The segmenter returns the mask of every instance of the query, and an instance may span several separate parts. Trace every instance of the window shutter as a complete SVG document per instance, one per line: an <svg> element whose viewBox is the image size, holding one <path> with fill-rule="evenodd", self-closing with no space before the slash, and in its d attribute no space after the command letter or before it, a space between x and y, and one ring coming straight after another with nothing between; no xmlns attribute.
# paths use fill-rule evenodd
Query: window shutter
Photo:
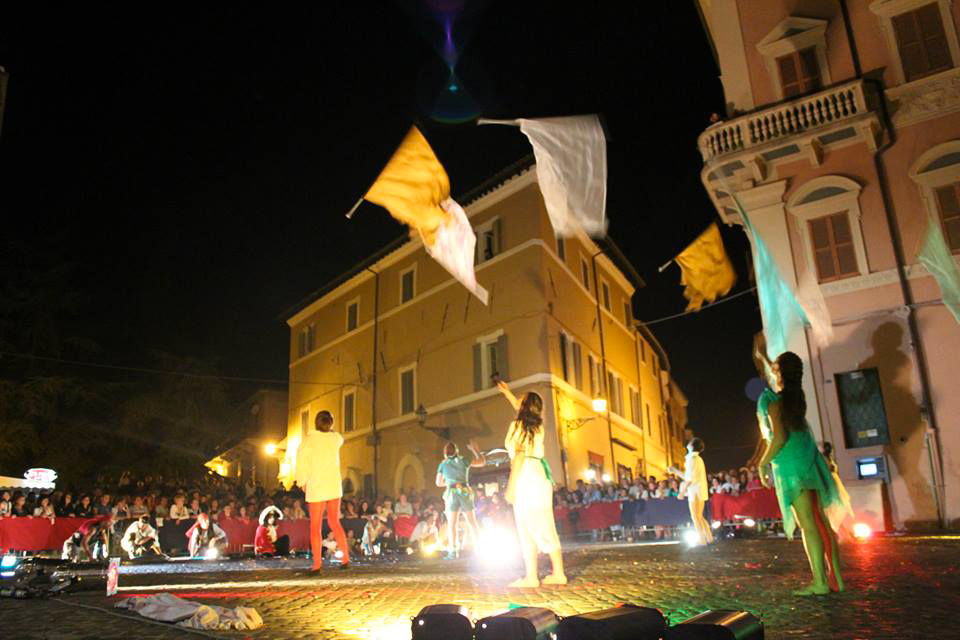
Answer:
<svg viewBox="0 0 960 640"><path fill-rule="evenodd" d="M564 381L569 382L568 352L566 335L562 331L559 335L561 367L562 375Z"/></svg>
<svg viewBox="0 0 960 640"><path fill-rule="evenodd" d="M499 254L503 251L502 226L502 220L498 218L494 220L493 226L494 248L493 252L495 256Z"/></svg>
<svg viewBox="0 0 960 640"><path fill-rule="evenodd" d="M507 350L507 336L504 334L499 337L497 341L497 359L498 373L501 379L506 380L510 380L509 372Z"/></svg>
<svg viewBox="0 0 960 640"><path fill-rule="evenodd" d="M926 55L928 66L928 72L933 72L948 69L953 66L945 33L938 3L932 3L916 10L918 29Z"/></svg>
<svg viewBox="0 0 960 640"><path fill-rule="evenodd" d="M802 91L815 91L821 88L820 72L819 61L814 47L809 47L799 52L799 60L804 87Z"/></svg>
<svg viewBox="0 0 960 640"><path fill-rule="evenodd" d="M576 342L572 342L572 349L574 377L575 386L579 389L583 389L582 364L582 357L580 344Z"/></svg>
<svg viewBox="0 0 960 640"><path fill-rule="evenodd" d="M785 98L791 97L800 93L799 76L796 66L795 59L793 53L779 58L778 57L777 61L783 93Z"/></svg>
<svg viewBox="0 0 960 640"><path fill-rule="evenodd" d="M597 397L597 393L595 375L596 368L595 365L595 360L592 355L588 355L589 383L589 389L591 398Z"/></svg>
<svg viewBox="0 0 960 640"><path fill-rule="evenodd" d="M478 391L484 388L483 384L482 361L482 345L478 343L473 346L474 383L474 391Z"/></svg>
<svg viewBox="0 0 960 640"><path fill-rule="evenodd" d="M945 239L952 252L960 251L960 197L958 197L958 190L960 184L953 184L936 189L936 192Z"/></svg>

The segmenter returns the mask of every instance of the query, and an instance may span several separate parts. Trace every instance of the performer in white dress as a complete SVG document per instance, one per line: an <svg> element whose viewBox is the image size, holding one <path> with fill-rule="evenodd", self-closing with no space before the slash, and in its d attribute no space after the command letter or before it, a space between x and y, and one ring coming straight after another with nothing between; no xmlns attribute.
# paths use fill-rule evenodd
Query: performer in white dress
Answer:
<svg viewBox="0 0 960 640"><path fill-rule="evenodd" d="M671 467L669 470L677 475L683 475L683 480L677 499L682 499L686 495L693 524L699 536L699 544L704 545L714 542L711 527L703 515L705 503L709 496L709 488L704 463L700 455L704 448L704 442L699 438L693 437L687 445L688 454L685 458L684 470L682 474L677 470Z"/></svg>
<svg viewBox="0 0 960 640"><path fill-rule="evenodd" d="M544 433L542 423L543 400L536 392L527 392L520 402L503 381L497 381L498 387L518 413L508 430L505 441L505 446L511 458L511 473L505 498L513 505L517 531L525 564L526 573L524 577L511 583L511 587L534 588L540 585L537 569L538 553L549 554L553 572L543 579L543 584L566 585L561 547L554 520L552 501L552 479L549 467L544 458Z"/></svg>

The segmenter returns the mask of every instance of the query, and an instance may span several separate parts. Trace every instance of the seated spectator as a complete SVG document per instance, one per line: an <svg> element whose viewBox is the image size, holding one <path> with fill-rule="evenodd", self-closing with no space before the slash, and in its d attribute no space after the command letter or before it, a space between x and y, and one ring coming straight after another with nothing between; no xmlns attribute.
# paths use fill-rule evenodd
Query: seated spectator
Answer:
<svg viewBox="0 0 960 640"><path fill-rule="evenodd" d="M422 548L428 545L432 545L439 546L438 513L432 512L418 522L411 535L409 541L411 545L418 545Z"/></svg>
<svg viewBox="0 0 960 640"><path fill-rule="evenodd" d="M644 492L644 488L642 479L638 476L628 490L628 494L629 498L633 500L637 500L642 498Z"/></svg>
<svg viewBox="0 0 960 640"><path fill-rule="evenodd" d="M250 520L248 507L245 505L239 505L236 518L244 523L248 523Z"/></svg>
<svg viewBox="0 0 960 640"><path fill-rule="evenodd" d="M368 500L365 499L360 501L359 507L357 511L359 516L362 517L373 515L375 514L373 507Z"/></svg>
<svg viewBox="0 0 960 640"><path fill-rule="evenodd" d="M145 515L149 515L149 510L145 504L142 496L135 496L132 503L129 508L130 516L133 518L139 518Z"/></svg>
<svg viewBox="0 0 960 640"><path fill-rule="evenodd" d="M170 508L169 515L170 519L174 520L178 523L191 517L190 510L185 505L186 497L182 494L177 494L174 498L174 504Z"/></svg>
<svg viewBox="0 0 960 640"><path fill-rule="evenodd" d="M406 494L402 493L398 497L397 503L394 507L394 512L396 516L413 516L413 510L412 505L408 502Z"/></svg>
<svg viewBox="0 0 960 640"><path fill-rule="evenodd" d="M159 546L157 531L149 524L149 516L145 514L140 516L126 528L121 541L121 547L128 555L130 559L140 558L148 555L165 556Z"/></svg>
<svg viewBox="0 0 960 640"><path fill-rule="evenodd" d="M40 499L38 504L35 508L33 514L34 517L44 517L52 519L55 517L55 512L54 508L50 502L50 498L47 496L42 496Z"/></svg>
<svg viewBox="0 0 960 640"><path fill-rule="evenodd" d="M355 519L359 517L354 504L353 500L347 500L343 502L343 518Z"/></svg>
<svg viewBox="0 0 960 640"><path fill-rule="evenodd" d="M673 477L668 484L668 489L666 497L671 498L676 498L679 494L679 482Z"/></svg>
<svg viewBox="0 0 960 640"><path fill-rule="evenodd" d="M10 491L4 490L0 495L0 517L10 517L12 514L12 503Z"/></svg>
<svg viewBox="0 0 960 640"><path fill-rule="evenodd" d="M11 512L12 517L32 517L33 513L32 510L27 507L26 502L26 496L18 492L14 497Z"/></svg>
<svg viewBox="0 0 960 640"><path fill-rule="evenodd" d="M294 480L293 484L288 492L289 496L293 499L305 500L305 495L302 489L298 485L296 481Z"/></svg>
<svg viewBox="0 0 960 640"><path fill-rule="evenodd" d="M611 484L606 487L602 500L602 501L607 502L611 502L616 501L618 497L617 490L616 486Z"/></svg>
<svg viewBox="0 0 960 640"><path fill-rule="evenodd" d="M128 519L132 517L127 502L126 496L120 496L113 508L113 514L116 519Z"/></svg>
<svg viewBox="0 0 960 640"><path fill-rule="evenodd" d="M93 508L94 515L100 516L113 515L113 508L111 502L111 496L107 493L101 493Z"/></svg>
<svg viewBox="0 0 960 640"><path fill-rule="evenodd" d="M391 532L383 520L379 515L368 516L361 541L361 549L364 555L379 555L381 551L381 542L390 536Z"/></svg>
<svg viewBox="0 0 960 640"><path fill-rule="evenodd" d="M92 517L94 514L94 509L91 497L88 493L81 496L81 497L74 511L74 516L83 518Z"/></svg>
<svg viewBox="0 0 960 640"><path fill-rule="evenodd" d="M599 502L602 500L603 496L599 486L595 483L592 482L588 487L583 499L583 504L588 505L595 502Z"/></svg>
<svg viewBox="0 0 960 640"><path fill-rule="evenodd" d="M300 499L294 499L291 507L290 508L290 515L291 519L298 520L307 519L307 515L303 508Z"/></svg>
<svg viewBox="0 0 960 640"><path fill-rule="evenodd" d="M322 544L324 557L329 559L335 557L338 550L334 534L332 530L331 530L321 544Z"/></svg>
<svg viewBox="0 0 960 640"><path fill-rule="evenodd" d="M393 504L392 500L388 498L383 499L381 514L384 518L388 519L393 518L394 515Z"/></svg>
<svg viewBox="0 0 960 640"><path fill-rule="evenodd" d="M625 501L629 499L629 492L627 488L621 487L618 492L616 499L618 501Z"/></svg>
<svg viewBox="0 0 960 640"><path fill-rule="evenodd" d="M73 500L73 494L69 492L65 492L55 506L55 515L58 517L70 517L74 516L76 506Z"/></svg>
<svg viewBox="0 0 960 640"><path fill-rule="evenodd" d="M669 496L669 482L666 480L661 480L658 484L659 498L664 499Z"/></svg>
<svg viewBox="0 0 960 640"><path fill-rule="evenodd" d="M285 556L289 554L290 539L288 535L278 535L278 524L282 517L280 510L273 506L268 506L260 514L258 527L255 534L254 547L256 555L277 556Z"/></svg>
<svg viewBox="0 0 960 640"><path fill-rule="evenodd" d="M220 514L221 508L220 510L219 500L212 497L208 503L208 508L207 512L211 519L215 521L219 520Z"/></svg>
<svg viewBox="0 0 960 640"><path fill-rule="evenodd" d="M168 505L168 500L165 496L161 496L157 501L155 506L153 509L153 513L156 518L166 518L170 517L170 509Z"/></svg>
<svg viewBox="0 0 960 640"><path fill-rule="evenodd" d="M185 533L189 540L189 552L192 557L199 557L205 554L210 549L215 549L218 555L222 555L226 552L227 542L227 535L216 523L211 521L206 513L201 512L197 517L195 524Z"/></svg>
<svg viewBox="0 0 960 640"><path fill-rule="evenodd" d="M195 517L204 511L203 510L199 498L195 497L191 500L189 507L189 513L191 517ZM195 496L197 495L195 491Z"/></svg>
<svg viewBox="0 0 960 640"><path fill-rule="evenodd" d="M227 520L231 519L235 517L233 504L229 502L222 508L219 520Z"/></svg>
<svg viewBox="0 0 960 640"><path fill-rule="evenodd" d="M746 474L747 478L746 491L752 491L757 490L763 488L758 475L753 469L749 469Z"/></svg>
<svg viewBox="0 0 960 640"><path fill-rule="evenodd" d="M714 475L711 479L711 483L709 489L710 494L722 494L723 492L722 485L719 477Z"/></svg>
<svg viewBox="0 0 960 640"><path fill-rule="evenodd" d="M737 493L735 485L733 484L732 477L725 473L721 473L722 478L721 489L723 493L728 494L735 494Z"/></svg>

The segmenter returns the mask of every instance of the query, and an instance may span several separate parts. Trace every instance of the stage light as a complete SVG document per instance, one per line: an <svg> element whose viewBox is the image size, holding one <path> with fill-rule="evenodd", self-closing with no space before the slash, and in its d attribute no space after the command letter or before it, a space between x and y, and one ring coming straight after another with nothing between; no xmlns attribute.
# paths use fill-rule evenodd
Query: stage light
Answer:
<svg viewBox="0 0 960 640"><path fill-rule="evenodd" d="M607 407L607 403L606 399L602 398L594 398L592 401L592 408L594 412L599 413L604 413Z"/></svg>
<svg viewBox="0 0 960 640"><path fill-rule="evenodd" d="M746 611L718 610L710 610L670 628L664 636L665 640L764 640L763 622Z"/></svg>
<svg viewBox="0 0 960 640"><path fill-rule="evenodd" d="M536 607L520 607L498 615L485 618L478 621L476 627L476 640L545 640L553 638L559 622L557 615L547 609Z"/></svg>
<svg viewBox="0 0 960 640"><path fill-rule="evenodd" d="M747 527L751 527L751 528L756 526L756 521L751 518L747 517L749 518L744 519L743 524Z"/></svg>
<svg viewBox="0 0 960 640"><path fill-rule="evenodd" d="M596 477L596 473L594 469L590 468L584 472L584 474L585 478L589 481L593 481Z"/></svg>
<svg viewBox="0 0 960 640"><path fill-rule="evenodd" d="M871 537L872 533L871 527L865 523L859 522L854 524L853 529L853 534L855 538L860 539L865 539Z"/></svg>
<svg viewBox="0 0 960 640"><path fill-rule="evenodd" d="M578 640L596 638L607 640L660 640L667 629L667 622L661 612L655 609L630 605L623 605L614 608L563 618L558 626L557 640Z"/></svg>
<svg viewBox="0 0 960 640"><path fill-rule="evenodd" d="M437 548L436 544L427 544L422 547L422 555L428 557L432 555L436 552Z"/></svg>
<svg viewBox="0 0 960 640"><path fill-rule="evenodd" d="M341 550L337 550L334 554L334 557L337 559L342 559L343 557L343 553Z"/></svg>
<svg viewBox="0 0 960 640"><path fill-rule="evenodd" d="M612 480L610 474L604 473L602 476L602 480L604 483L608 483Z"/></svg>
<svg viewBox="0 0 960 640"><path fill-rule="evenodd" d="M469 613L466 607L452 604L438 604L424 607L412 621L412 640L473 640L473 629Z"/></svg>
<svg viewBox="0 0 960 640"><path fill-rule="evenodd" d="M4 571L0 572L0 577L5 578L15 577L16 573L15 571Z"/></svg>
<svg viewBox="0 0 960 640"><path fill-rule="evenodd" d="M265 445L265 453L272 456L276 453L277 447L275 443L269 443Z"/></svg>
<svg viewBox="0 0 960 640"><path fill-rule="evenodd" d="M0 563L0 568L7 569L14 567L17 563L17 557L13 555L4 555Z"/></svg>
<svg viewBox="0 0 960 640"><path fill-rule="evenodd" d="M713 529L720 529L722 525L721 521L716 520L714 521L713 521L711 525Z"/></svg>
<svg viewBox="0 0 960 640"><path fill-rule="evenodd" d="M208 560L214 560L219 557L219 553L218 549L212 547L207 549L204 553L204 558Z"/></svg>
<svg viewBox="0 0 960 640"><path fill-rule="evenodd" d="M479 532L476 547L476 557L483 562L483 566L488 568L494 565L498 567L509 566L515 561L519 554L518 544L515 535L510 531L494 526L484 526Z"/></svg>
<svg viewBox="0 0 960 640"><path fill-rule="evenodd" d="M700 544L700 537L696 530L690 529L686 529L683 534L683 539L686 544L691 547L696 546Z"/></svg>

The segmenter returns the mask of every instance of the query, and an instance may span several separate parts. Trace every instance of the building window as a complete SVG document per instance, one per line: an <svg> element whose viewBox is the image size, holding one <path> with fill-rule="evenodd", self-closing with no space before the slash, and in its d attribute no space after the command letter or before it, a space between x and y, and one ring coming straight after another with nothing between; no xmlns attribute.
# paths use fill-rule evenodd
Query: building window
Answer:
<svg viewBox="0 0 960 640"><path fill-rule="evenodd" d="M352 432L355 428L355 391L349 391L343 394L342 418L343 432Z"/></svg>
<svg viewBox="0 0 960 640"><path fill-rule="evenodd" d="M640 412L640 395L638 390L634 387L630 387L629 395L630 394L631 421L642 429L642 418Z"/></svg>
<svg viewBox="0 0 960 640"><path fill-rule="evenodd" d="M416 409L416 396L415 389L416 367L414 365L400 370L399 374L400 398L400 415L406 415L413 413Z"/></svg>
<svg viewBox="0 0 960 640"><path fill-rule="evenodd" d="M960 182L935 189L938 210L946 242L952 253L960 252Z"/></svg>
<svg viewBox="0 0 960 640"><path fill-rule="evenodd" d="M354 330L358 327L359 319L359 299L357 299L348 303L346 309L346 331L349 332Z"/></svg>
<svg viewBox="0 0 960 640"><path fill-rule="evenodd" d="M802 50L789 53L776 59L783 97L787 98L819 90L822 86L819 64L815 47L809 47Z"/></svg>
<svg viewBox="0 0 960 640"><path fill-rule="evenodd" d="M400 277L400 305L412 299L415 295L416 273L416 264L401 272Z"/></svg>
<svg viewBox="0 0 960 640"><path fill-rule="evenodd" d="M631 301L627 300L623 302L624 314L624 320L625 324L628 328L632 326L632 314Z"/></svg>
<svg viewBox="0 0 960 640"><path fill-rule="evenodd" d="M613 372L608 370L607 375L609 396L608 400L611 411L621 416L625 415L623 400L623 386L622 379Z"/></svg>
<svg viewBox="0 0 960 640"><path fill-rule="evenodd" d="M502 227L500 219L495 217L476 228L476 264L479 265L491 259L497 255L502 251L501 242Z"/></svg>
<svg viewBox="0 0 960 640"><path fill-rule="evenodd" d="M585 259L581 257L580 263L581 267L581 275L582 283L584 287L588 292L591 290L590 281L590 268L588 263Z"/></svg>
<svg viewBox="0 0 960 640"><path fill-rule="evenodd" d="M654 352L651 356L651 362L654 374L655 377L659 377L660 368L658 355Z"/></svg>
<svg viewBox="0 0 960 640"><path fill-rule="evenodd" d="M309 434L310 430L309 419L309 410L302 410L300 415L301 431L301 438L305 438Z"/></svg>
<svg viewBox="0 0 960 640"><path fill-rule="evenodd" d="M658 419L659 439L661 445L665 443L664 424L663 423L662 416L658 415Z"/></svg>
<svg viewBox="0 0 960 640"><path fill-rule="evenodd" d="M303 357L312 352L314 348L315 330L315 325L311 324L301 329L298 335L298 357Z"/></svg>
<svg viewBox="0 0 960 640"><path fill-rule="evenodd" d="M556 237L556 251L557 255L562 262L565 261L565 243L564 238L560 237Z"/></svg>
<svg viewBox="0 0 960 640"><path fill-rule="evenodd" d="M474 346L474 390L477 391L494 386L493 377L495 375L504 380L509 380L507 353L507 339L502 330L492 334L478 338Z"/></svg>
<svg viewBox="0 0 960 640"><path fill-rule="evenodd" d="M570 351L573 364L572 368L574 377L574 384L579 389L583 389L582 362L582 358L581 347L579 343L571 341L571 347Z"/></svg>
<svg viewBox="0 0 960 640"><path fill-rule="evenodd" d="M602 305L609 313L612 309L611 304L611 298L609 285L605 281L601 281L602 299Z"/></svg>
<svg viewBox="0 0 960 640"><path fill-rule="evenodd" d="M589 393L590 391L591 398L599 397L598 389L597 387L595 358L591 353L588 357Z"/></svg>
<svg viewBox="0 0 960 640"><path fill-rule="evenodd" d="M641 359L643 363L646 363L646 345L645 341L641 338L640 341Z"/></svg>
<svg viewBox="0 0 960 640"><path fill-rule="evenodd" d="M601 455L588 450L588 467L593 473L593 478L599 483L602 479L604 463L604 457Z"/></svg>
<svg viewBox="0 0 960 640"><path fill-rule="evenodd" d="M846 211L810 220L808 224L818 279L822 283L859 275L854 245L849 223L848 213Z"/></svg>
<svg viewBox="0 0 960 640"><path fill-rule="evenodd" d="M568 343L566 335L562 331L559 335L560 347L560 355L562 375L564 381L569 382L570 380L570 375L568 364Z"/></svg>
<svg viewBox="0 0 960 640"><path fill-rule="evenodd" d="M645 414L646 422L648 430L648 435L652 436L652 428L650 414L650 409L649 404L645 403L644 407L645 409Z"/></svg>
<svg viewBox="0 0 960 640"><path fill-rule="evenodd" d="M892 17L892 27L905 79L907 82L928 76L953 67L948 43L938 3L931 3L919 8Z"/></svg>

